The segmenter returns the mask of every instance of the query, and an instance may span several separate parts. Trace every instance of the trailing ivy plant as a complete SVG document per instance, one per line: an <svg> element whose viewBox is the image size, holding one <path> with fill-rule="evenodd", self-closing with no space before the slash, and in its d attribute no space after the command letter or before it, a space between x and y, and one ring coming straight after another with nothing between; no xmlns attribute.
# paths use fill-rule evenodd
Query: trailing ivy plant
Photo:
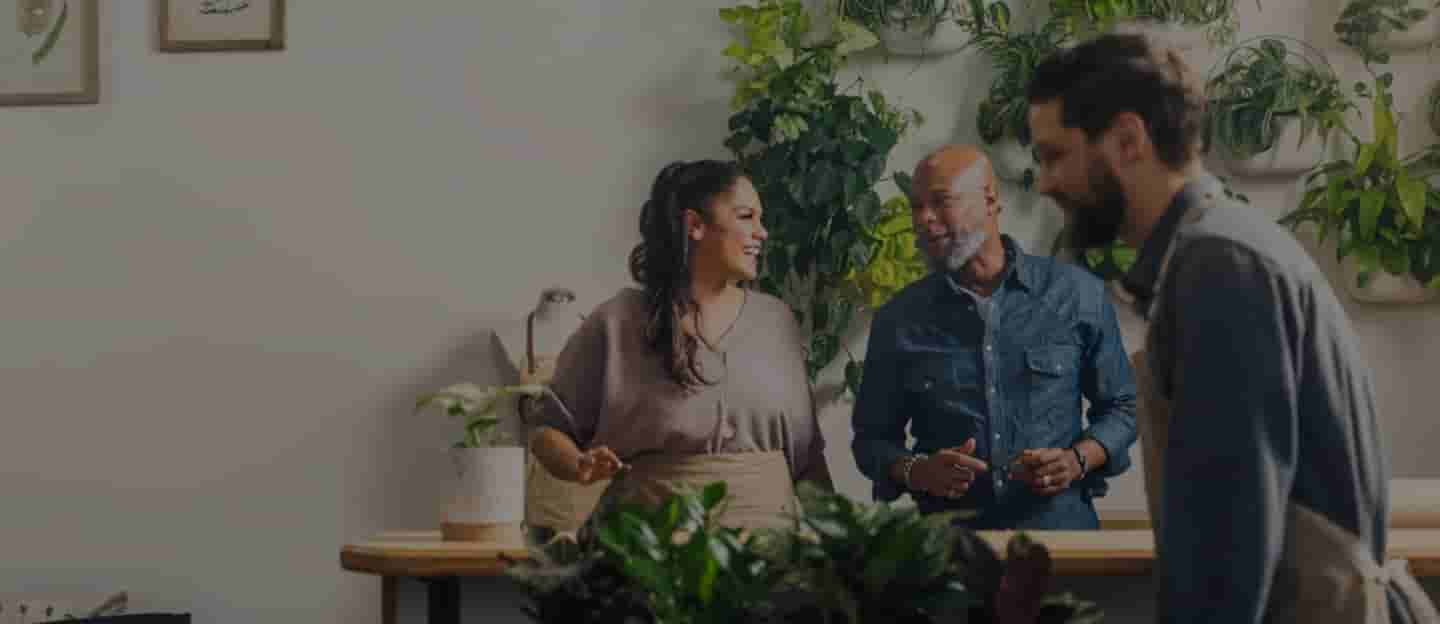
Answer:
<svg viewBox="0 0 1440 624"><path fill-rule="evenodd" d="M958 18L961 0L837 0L839 4L839 13L845 18L874 32L888 26L908 29L917 24L924 24L932 32L943 21Z"/></svg>
<svg viewBox="0 0 1440 624"><path fill-rule="evenodd" d="M969 0L972 8L960 22L971 34L971 44L987 55L996 71L986 98L979 103L977 114L977 130L983 142L992 145L1004 140L1015 140L1022 146L1029 146L1031 139L1028 123L1026 90L1039 64L1063 45L1068 37L1062 20L1048 20L1035 30L1026 31L1013 28L1011 9L1002 0ZM1027 190L1034 185L1034 169L1027 169L1018 182Z"/></svg>
<svg viewBox="0 0 1440 624"><path fill-rule="evenodd" d="M760 289L785 299L809 335L806 366L811 381L835 359L861 303L845 283L845 275L869 264L872 252L870 233L881 221L885 211L875 185L885 178L889 154L908 129L923 121L918 112L891 105L879 90L866 89L862 80L841 87L837 74L849 53L875 45L875 36L849 20L838 19L835 32L827 35L812 30L812 17L798 0L758 0L757 4L721 9L721 18L740 29L740 36L724 53L737 63L740 76L725 143L754 182L765 207L764 224L771 234L758 282Z"/></svg>
<svg viewBox="0 0 1440 624"><path fill-rule="evenodd" d="M1082 37L1109 30L1123 22L1135 20L1150 21L1185 27L1203 27L1208 41L1214 45L1231 42L1237 29L1236 0L1051 0L1050 5L1054 16L1064 22L1071 35Z"/></svg>
<svg viewBox="0 0 1440 624"><path fill-rule="evenodd" d="M1391 55L1379 46L1380 39L1387 35L1407 30L1428 16L1431 9L1426 7L1430 0L1349 0L1333 29L1342 43L1356 50L1366 65L1388 63ZM1431 7L1440 7L1440 1L1435 1Z"/></svg>
<svg viewBox="0 0 1440 624"><path fill-rule="evenodd" d="M1344 114L1355 107L1345 93L1333 70L1312 46L1288 37L1269 35L1250 39L1235 46L1220 59L1206 86L1210 107L1211 139L1232 158L1248 158L1276 147L1282 120L1294 120L1301 124L1300 145L1314 135L1325 141L1334 130L1347 131ZM1311 55L1302 54L1291 48L1291 43L1305 48Z"/></svg>
<svg viewBox="0 0 1440 624"><path fill-rule="evenodd" d="M1393 111L1393 96L1389 91L1394 75L1387 73L1375 78L1373 91L1362 89L1361 96L1372 100L1373 138L1369 141L1354 139L1355 157L1329 163L1307 176L1307 190L1298 208L1279 221L1295 230L1305 223L1315 224L1320 242L1333 234L1337 240L1337 261L1353 255L1357 268L1357 286L1364 288L1376 271L1410 276L1431 288L1440 287L1440 190L1429 180L1440 172L1440 145L1401 157L1398 149L1399 135Z"/></svg>

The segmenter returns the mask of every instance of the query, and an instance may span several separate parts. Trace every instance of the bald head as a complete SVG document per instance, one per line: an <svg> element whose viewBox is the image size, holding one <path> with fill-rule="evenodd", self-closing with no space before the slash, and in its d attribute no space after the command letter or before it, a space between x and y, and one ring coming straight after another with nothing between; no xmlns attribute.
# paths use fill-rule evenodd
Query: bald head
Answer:
<svg viewBox="0 0 1440 624"><path fill-rule="evenodd" d="M974 146L966 145L947 145L933 151L916 165L914 176L917 183L923 179L928 190L936 186L943 186L953 192L994 190L996 180L992 165L984 152ZM914 189L918 192L922 189Z"/></svg>

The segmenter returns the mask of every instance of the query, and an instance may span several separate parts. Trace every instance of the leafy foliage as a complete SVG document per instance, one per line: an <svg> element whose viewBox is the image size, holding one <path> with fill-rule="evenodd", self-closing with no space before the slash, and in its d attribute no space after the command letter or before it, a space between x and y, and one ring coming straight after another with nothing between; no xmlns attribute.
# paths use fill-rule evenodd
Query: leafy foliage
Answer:
<svg viewBox="0 0 1440 624"><path fill-rule="evenodd" d="M1308 48L1318 56L1319 52L1300 41L1278 36L1261 36L1233 47L1221 60L1206 86L1210 104L1210 126L1213 140L1235 158L1247 158L1276 147L1282 119L1297 119L1301 125L1300 145L1316 134L1324 141L1336 128L1346 132L1344 114L1355 106L1341 88L1339 80L1329 66L1292 50L1286 41L1292 41Z"/></svg>
<svg viewBox="0 0 1440 624"><path fill-rule="evenodd" d="M848 53L874 45L874 35L850 21L839 19L834 33L823 35L812 31L813 19L798 0L758 0L757 5L721 9L721 17L742 30L741 39L729 45L724 54L737 62L740 76L726 144L753 180L765 207L764 218L770 237L758 287L787 301L809 335L806 366L811 381L834 359L861 303L845 288L844 276L870 262L872 242L868 235L880 223L885 209L874 186L884 178L890 152L912 125L924 122L919 113L891 105L878 90L865 90L861 81L842 89L836 77Z"/></svg>
<svg viewBox="0 0 1440 624"><path fill-rule="evenodd" d="M1376 78L1373 94L1363 89L1361 95L1372 100L1373 139L1368 142L1353 138L1356 157L1328 163L1307 177L1307 190L1298 208L1280 221L1294 229L1305 223L1315 223L1321 242L1333 233L1337 238L1337 260L1353 255L1358 267L1357 285L1364 287L1377 269L1398 275L1409 275L1431 287L1440 287L1440 191L1429 179L1440 172L1440 145L1401 158L1398 149L1398 134L1389 87L1394 77L1387 73Z"/></svg>
<svg viewBox="0 0 1440 624"><path fill-rule="evenodd" d="M1407 30L1429 15L1430 9L1425 8L1422 0L1349 0L1333 29L1342 43L1355 49L1366 64L1387 64L1391 54L1380 47L1379 42L1386 35ZM1440 2L1435 2L1433 7L1440 7Z"/></svg>
<svg viewBox="0 0 1440 624"><path fill-rule="evenodd" d="M1221 44L1230 42L1237 29L1236 0L1051 0L1051 7L1056 18L1062 20L1071 34L1081 36L1109 30L1122 22L1133 20L1155 21L1189 27L1206 27L1206 38L1213 44Z"/></svg>
<svg viewBox="0 0 1440 624"><path fill-rule="evenodd" d="M885 26L896 26L909 29L916 22L927 24L932 31L942 21L954 18L958 15L962 0L838 0L840 8L839 13L845 18L867 28L873 32Z"/></svg>
<svg viewBox="0 0 1440 624"><path fill-rule="evenodd" d="M800 484L800 508L794 530L757 530L747 534L712 521L727 495L724 483L715 483L698 490L685 490L654 508L619 506L596 519L598 530L583 542L557 541L539 549L533 561L512 563L508 573L525 587L530 604L523 608L538 624L752 622L819 624L970 622L976 624L1002 621L1017 608L1039 615L1032 620L1040 624L1095 624L1104 615L1092 604L1069 594L1046 594L1050 568L1048 550L1022 533L1010 540L1006 562L976 533L952 525L946 514L924 516L914 509L851 502L847 497Z"/></svg>
<svg viewBox="0 0 1440 624"><path fill-rule="evenodd" d="M1064 20L1050 19L1037 29L1028 31L1015 28L1009 6L1002 0L967 0L971 5L966 17L958 21L971 34L971 44L989 58L995 73L986 96L978 105L976 121L978 134L984 143L992 145L1003 140L1013 140L1026 147L1030 144L1026 90L1035 70L1042 61L1065 44L1069 37ZM1035 172L1028 168L1017 181L1027 190L1034 184Z"/></svg>
<svg viewBox="0 0 1440 624"><path fill-rule="evenodd" d="M881 219L876 225L865 232L870 244L869 252L870 260L864 267L853 268L845 280L859 292L860 302L871 308L877 308L892 298L902 289L925 275L928 269L924 255L917 246L909 201L905 195L892 197L883 204Z"/></svg>
<svg viewBox="0 0 1440 624"><path fill-rule="evenodd" d="M1440 80L1432 88L1427 104L1428 120L1432 130L1436 135L1440 135Z"/></svg>

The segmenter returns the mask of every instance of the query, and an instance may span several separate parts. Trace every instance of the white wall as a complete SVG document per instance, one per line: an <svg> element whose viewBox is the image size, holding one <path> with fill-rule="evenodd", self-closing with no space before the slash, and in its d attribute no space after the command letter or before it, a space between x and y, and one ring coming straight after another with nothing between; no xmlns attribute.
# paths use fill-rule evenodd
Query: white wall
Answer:
<svg viewBox="0 0 1440 624"><path fill-rule="evenodd" d="M730 85L720 78L727 35L712 2L535 0L519 4L351 2L290 2L289 49L281 53L163 54L153 51L154 7L140 3L102 3L102 102L95 106L5 110L0 223L3 433L0 437L0 588L12 593L128 589L138 610L186 610L206 622L378 622L378 581L338 569L338 547L382 529L433 527L447 469L441 450L456 430L436 416L409 414L414 395L462 379L491 384L503 378L488 330L520 319L541 288L558 282L577 289L587 307L625 283L624 256L636 239L634 219L652 176L668 159L722 156ZM1433 307L1389 310L1357 307L1352 310L1376 365L1398 476L1440 476L1431 417L1440 389L1417 373L1435 366L1440 325ZM891 169L909 168L920 155L943 142L974 140L972 111L990 76L980 59L961 55L861 68L889 94L926 112L931 122L896 151ZM840 485L856 497L868 493L849 456L848 407L837 404L823 414ZM1045 249L1059 222L1053 211L1017 199L1005 226L1032 249ZM1242 2L1247 32L1293 32L1304 0L1267 0L1264 13ZM1399 62L1401 105L1417 103L1424 57ZM1248 187L1260 208L1279 215L1297 193L1284 186ZM1117 484L1117 499L1139 490L1134 478Z"/></svg>

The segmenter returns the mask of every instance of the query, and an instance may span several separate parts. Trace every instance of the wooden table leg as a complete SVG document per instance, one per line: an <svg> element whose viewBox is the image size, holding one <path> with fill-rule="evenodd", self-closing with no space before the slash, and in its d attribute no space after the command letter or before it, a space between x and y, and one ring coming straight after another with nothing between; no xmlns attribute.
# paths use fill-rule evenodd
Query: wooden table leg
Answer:
<svg viewBox="0 0 1440 624"><path fill-rule="evenodd" d="M382 624L398 624L398 578L393 576L386 575L382 577L382 599L381 612Z"/></svg>
<svg viewBox="0 0 1440 624"><path fill-rule="evenodd" d="M460 583L458 577L436 577L424 579L428 585L427 594L428 623L433 624L460 624Z"/></svg>

